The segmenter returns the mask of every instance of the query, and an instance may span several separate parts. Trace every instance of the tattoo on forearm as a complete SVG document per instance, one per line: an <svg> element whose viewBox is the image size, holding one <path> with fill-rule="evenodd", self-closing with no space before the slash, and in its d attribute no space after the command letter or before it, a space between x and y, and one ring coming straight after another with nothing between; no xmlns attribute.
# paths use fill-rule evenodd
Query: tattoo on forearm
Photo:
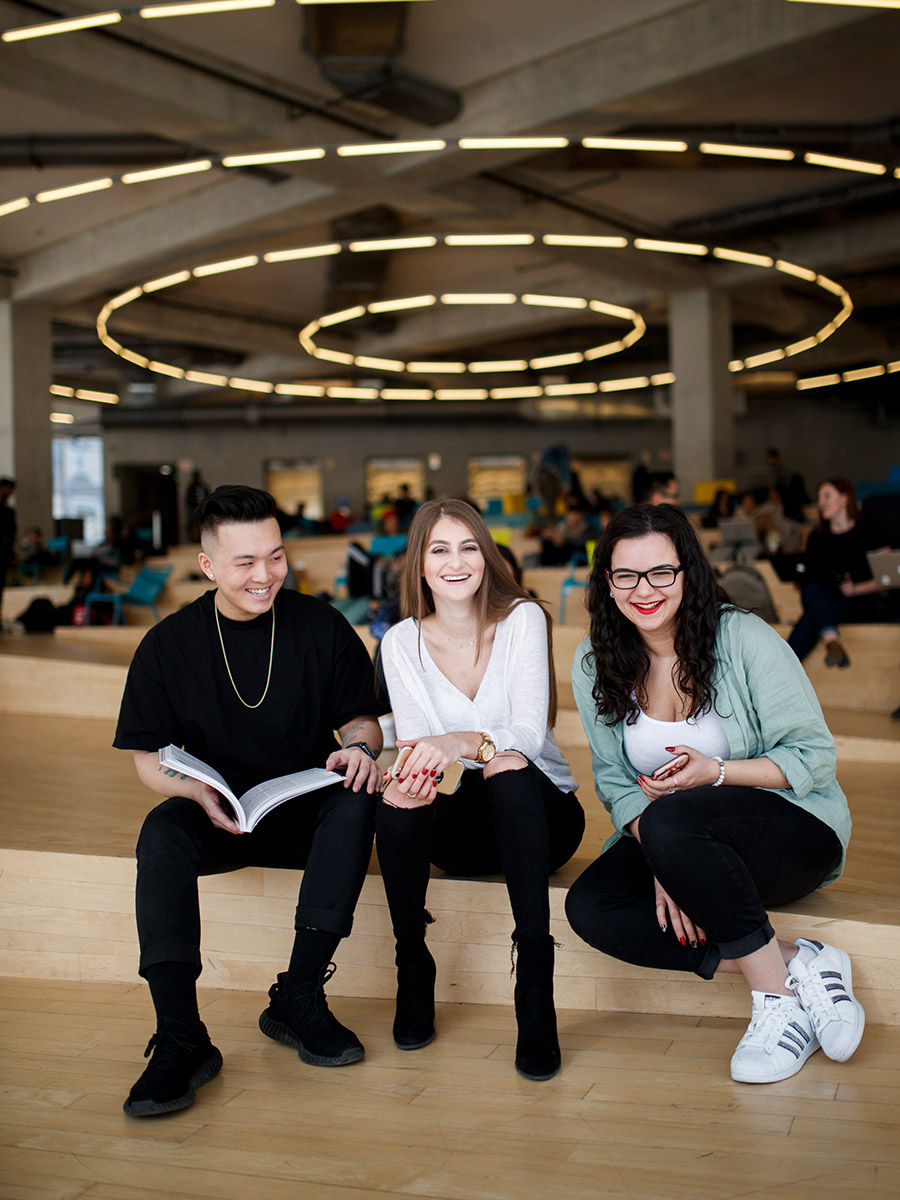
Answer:
<svg viewBox="0 0 900 1200"><path fill-rule="evenodd" d="M189 777L172 768L165 768L161 765L156 769L165 775L171 778L178 778L183 781Z"/></svg>
<svg viewBox="0 0 900 1200"><path fill-rule="evenodd" d="M352 743L366 740L362 734L367 724L361 720L353 724L344 734L342 740L342 747L345 748Z"/></svg>

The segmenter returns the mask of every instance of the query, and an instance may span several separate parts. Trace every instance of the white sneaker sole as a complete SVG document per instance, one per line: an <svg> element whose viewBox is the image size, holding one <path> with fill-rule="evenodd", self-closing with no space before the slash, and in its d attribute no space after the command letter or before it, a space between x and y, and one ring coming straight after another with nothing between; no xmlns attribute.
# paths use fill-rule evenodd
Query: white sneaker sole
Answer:
<svg viewBox="0 0 900 1200"><path fill-rule="evenodd" d="M743 1083L756 1084L768 1084L782 1081L791 1077L799 1072L809 1057L819 1049L819 1044L814 1038L795 1061L779 1072L762 1077L747 1071L742 1071L740 1066L735 1067L733 1059L731 1066L731 1076L734 1081Z"/></svg>

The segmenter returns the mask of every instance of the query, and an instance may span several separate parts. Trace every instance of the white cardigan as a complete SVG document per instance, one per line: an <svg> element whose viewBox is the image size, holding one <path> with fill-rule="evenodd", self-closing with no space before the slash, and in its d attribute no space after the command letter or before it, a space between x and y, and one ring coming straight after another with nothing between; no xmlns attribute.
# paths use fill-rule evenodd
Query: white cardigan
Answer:
<svg viewBox="0 0 900 1200"><path fill-rule="evenodd" d="M474 701L466 697L434 664L416 621L410 617L389 629L382 640L382 658L398 739L407 740L454 731L473 730L488 733L499 751L513 749L527 757L563 792L574 792L578 785L547 724L549 701L549 669L546 624L542 609L534 602L521 602L497 625L490 658ZM478 769L480 764L463 759L466 769Z"/></svg>

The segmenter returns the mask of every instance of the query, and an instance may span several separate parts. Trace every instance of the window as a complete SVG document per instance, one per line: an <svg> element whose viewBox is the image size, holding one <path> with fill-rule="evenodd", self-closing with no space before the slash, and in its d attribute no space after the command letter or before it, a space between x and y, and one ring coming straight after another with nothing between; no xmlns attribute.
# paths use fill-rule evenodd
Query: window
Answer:
<svg viewBox="0 0 900 1200"><path fill-rule="evenodd" d="M607 499L618 498L630 504L631 492L632 463L628 458L584 458L572 457L572 468L577 474L586 497L591 500L595 488Z"/></svg>
<svg viewBox="0 0 900 1200"><path fill-rule="evenodd" d="M65 437L57 436L52 438L52 511L55 520L73 519L83 521L83 541L90 546L99 545L103 539L105 526L104 455L103 440L99 437Z"/></svg>
<svg viewBox="0 0 900 1200"><path fill-rule="evenodd" d="M369 508L381 506L385 495L392 500L398 496L402 484L408 485L412 498L418 502L423 501L425 488L425 466L424 459L416 458L378 458L369 460L366 465L366 503Z"/></svg>
<svg viewBox="0 0 900 1200"><path fill-rule="evenodd" d="M502 511L516 511L522 508L527 490L527 463L524 456L480 456L469 459L467 469L467 495L485 512L495 509Z"/></svg>
<svg viewBox="0 0 900 1200"><path fill-rule="evenodd" d="M272 460L266 463L266 488L274 497L279 509L292 516L296 514L300 504L304 504L304 517L318 522L324 518L323 484L323 471L320 462L309 460L286 461Z"/></svg>

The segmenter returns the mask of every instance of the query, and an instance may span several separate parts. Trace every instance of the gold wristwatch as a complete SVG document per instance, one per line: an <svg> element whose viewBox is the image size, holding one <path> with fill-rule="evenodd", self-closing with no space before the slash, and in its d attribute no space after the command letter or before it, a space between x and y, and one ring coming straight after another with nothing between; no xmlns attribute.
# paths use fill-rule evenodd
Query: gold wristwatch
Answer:
<svg viewBox="0 0 900 1200"><path fill-rule="evenodd" d="M489 734L479 731L482 741L473 761L483 765L489 762L496 755L496 746Z"/></svg>

